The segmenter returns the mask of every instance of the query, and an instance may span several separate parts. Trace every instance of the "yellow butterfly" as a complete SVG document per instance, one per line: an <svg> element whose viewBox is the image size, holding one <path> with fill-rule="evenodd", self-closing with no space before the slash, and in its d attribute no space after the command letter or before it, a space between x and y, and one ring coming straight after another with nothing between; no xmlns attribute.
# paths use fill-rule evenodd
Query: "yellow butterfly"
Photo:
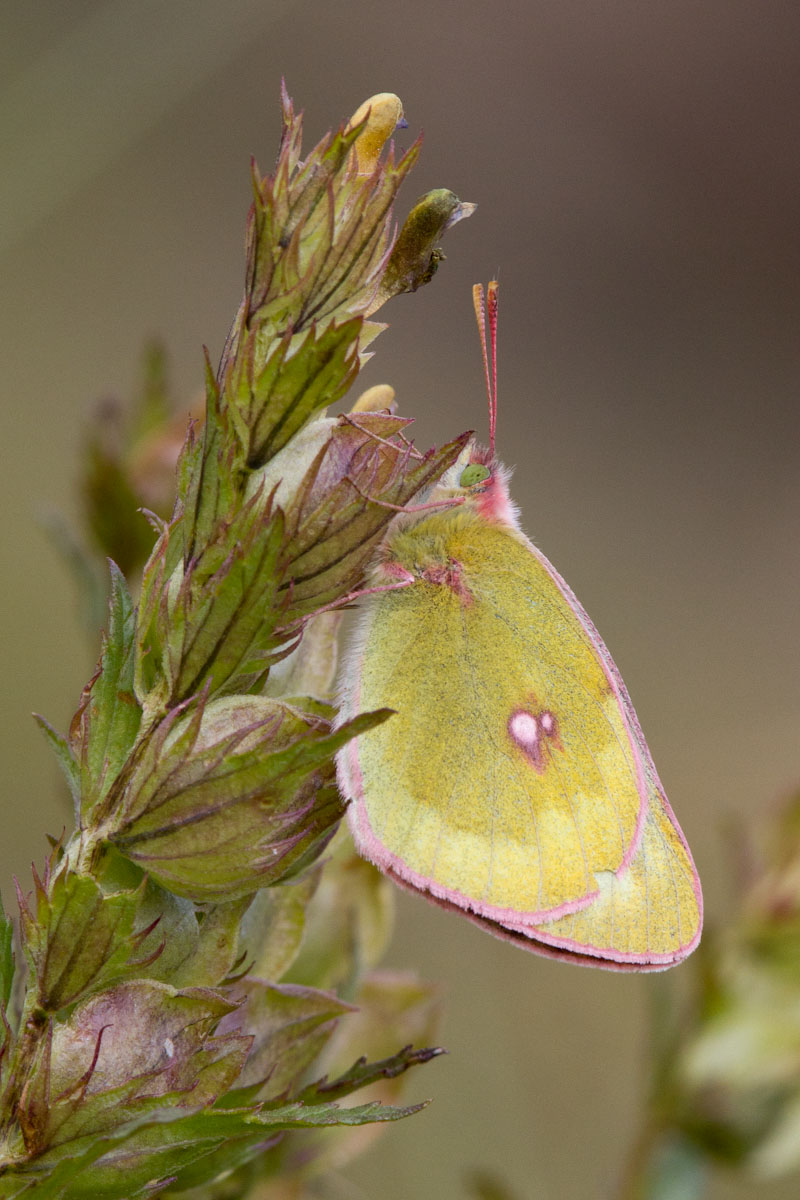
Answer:
<svg viewBox="0 0 800 1200"><path fill-rule="evenodd" d="M609 969L660 970L681 961L698 945L702 923L702 893L690 851L665 796L626 688L598 632L566 583L521 531L508 490L508 471L495 459L497 284L488 284L488 301L492 372L486 347L483 288L474 290L490 404L490 448L471 443L419 510L400 514L392 523L375 560L346 667L340 719L383 706L397 710L389 721L348 743L338 756L339 785L351 801L347 815L360 852L399 883L444 907L457 910L493 933L539 953Z"/></svg>

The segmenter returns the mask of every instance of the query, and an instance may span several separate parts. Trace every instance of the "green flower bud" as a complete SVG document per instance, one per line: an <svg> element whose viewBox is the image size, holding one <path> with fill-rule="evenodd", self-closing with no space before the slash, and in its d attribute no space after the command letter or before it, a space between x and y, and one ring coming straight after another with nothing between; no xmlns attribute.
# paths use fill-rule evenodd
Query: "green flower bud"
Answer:
<svg viewBox="0 0 800 1200"><path fill-rule="evenodd" d="M334 731L329 720L269 698L235 696L198 706L190 717L179 707L154 731L126 789L110 840L163 886L194 901L229 900L283 880L316 858L332 835L344 809L336 786L333 755L350 737L385 720L387 712L364 715Z"/></svg>
<svg viewBox="0 0 800 1200"><path fill-rule="evenodd" d="M393 296L405 292L413 292L431 280L444 256L437 244L445 232L459 221L473 214L477 206L473 203L460 201L452 191L441 188L431 190L420 199L408 215L397 238L380 285L377 299L369 311L373 312Z"/></svg>

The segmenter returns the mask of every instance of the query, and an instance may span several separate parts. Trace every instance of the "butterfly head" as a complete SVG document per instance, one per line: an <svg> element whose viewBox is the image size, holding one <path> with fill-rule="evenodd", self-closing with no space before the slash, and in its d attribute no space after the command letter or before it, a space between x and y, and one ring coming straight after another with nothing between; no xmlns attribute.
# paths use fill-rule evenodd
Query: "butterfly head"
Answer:
<svg viewBox="0 0 800 1200"><path fill-rule="evenodd" d="M438 498L459 498L459 509L453 511L472 512L482 520L507 525L518 528L518 511L509 494L509 483L511 471L499 462L491 449L472 441L465 448L459 457L443 478L437 490Z"/></svg>

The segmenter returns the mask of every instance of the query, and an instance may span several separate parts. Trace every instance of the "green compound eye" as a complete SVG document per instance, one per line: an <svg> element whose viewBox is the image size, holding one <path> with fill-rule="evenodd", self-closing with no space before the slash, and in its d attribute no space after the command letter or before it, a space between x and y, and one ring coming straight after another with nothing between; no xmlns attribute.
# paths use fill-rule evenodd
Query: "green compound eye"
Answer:
<svg viewBox="0 0 800 1200"><path fill-rule="evenodd" d="M459 481L459 487L470 487L489 478L491 473L487 467L481 464L475 463L471 463L462 472Z"/></svg>

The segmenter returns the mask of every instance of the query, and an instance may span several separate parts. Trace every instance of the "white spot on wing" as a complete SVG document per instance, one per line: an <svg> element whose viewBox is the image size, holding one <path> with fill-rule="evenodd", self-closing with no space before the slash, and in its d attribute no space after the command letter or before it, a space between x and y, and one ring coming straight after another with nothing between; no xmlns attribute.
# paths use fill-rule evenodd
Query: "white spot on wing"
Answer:
<svg viewBox="0 0 800 1200"><path fill-rule="evenodd" d="M538 726L536 718L528 712L517 712L511 718L509 725L509 730L513 739L524 749L532 751L536 744L538 737Z"/></svg>

